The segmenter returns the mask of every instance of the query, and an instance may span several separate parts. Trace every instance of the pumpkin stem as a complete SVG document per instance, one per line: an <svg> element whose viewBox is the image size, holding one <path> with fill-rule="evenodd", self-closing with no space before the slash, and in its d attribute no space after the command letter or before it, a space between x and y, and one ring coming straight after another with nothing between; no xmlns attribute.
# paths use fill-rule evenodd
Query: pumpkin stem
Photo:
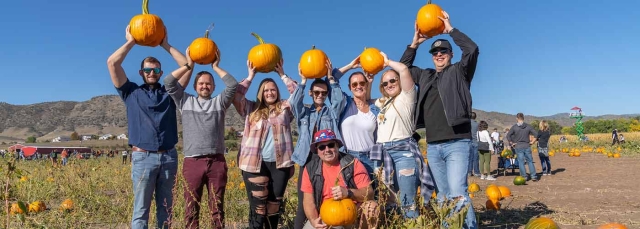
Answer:
<svg viewBox="0 0 640 229"><path fill-rule="evenodd" d="M258 39L259 44L265 44L264 40L257 34L253 32L250 34L252 35Z"/></svg>
<svg viewBox="0 0 640 229"><path fill-rule="evenodd" d="M208 38L209 32L211 30L214 28L214 23L212 23L208 28L205 33L204 38Z"/></svg>
<svg viewBox="0 0 640 229"><path fill-rule="evenodd" d="M313 44L311 49L315 49L315 44L314 46Z"/></svg>
<svg viewBox="0 0 640 229"><path fill-rule="evenodd" d="M143 9L143 14L149 14L148 5L148 0L143 0L142 11Z"/></svg>
<svg viewBox="0 0 640 229"><path fill-rule="evenodd" d="M427 4L432 4L431 0L428 0Z"/></svg>
<svg viewBox="0 0 640 229"><path fill-rule="evenodd" d="M334 186L339 186L339 179L341 175L341 172L346 168L354 163L354 160L351 161L351 162L346 165L342 168L340 170L338 173L338 175L335 182ZM312 46L312 49L316 47L314 46ZM346 181L345 182L346 184Z"/></svg>

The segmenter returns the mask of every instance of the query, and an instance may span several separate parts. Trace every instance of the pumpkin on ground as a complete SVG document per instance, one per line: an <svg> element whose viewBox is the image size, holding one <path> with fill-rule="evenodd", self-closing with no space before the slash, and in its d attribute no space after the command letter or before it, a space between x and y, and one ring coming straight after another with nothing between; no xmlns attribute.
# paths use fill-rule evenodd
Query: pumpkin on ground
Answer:
<svg viewBox="0 0 640 229"><path fill-rule="evenodd" d="M41 201L35 201L30 204L29 203L28 210L30 212L36 212L34 213L40 212L46 210L46 205Z"/></svg>
<svg viewBox="0 0 640 229"><path fill-rule="evenodd" d="M489 186L491 187L487 187L486 191L485 191L488 198L490 200L497 202L502 198L502 195L499 188L496 186Z"/></svg>
<svg viewBox="0 0 640 229"><path fill-rule="evenodd" d="M311 49L303 53L300 59L300 71L303 76L308 79L315 79L320 78L326 75L328 70L326 64L328 58L326 54L321 50L315 48L313 45Z"/></svg>
<svg viewBox="0 0 640 229"><path fill-rule="evenodd" d="M500 210L501 204L499 201L487 200L485 204L487 209L490 210Z"/></svg>
<svg viewBox="0 0 640 229"><path fill-rule="evenodd" d="M628 228L624 225L619 223L609 223L602 225L597 228L598 229L626 229Z"/></svg>
<svg viewBox="0 0 640 229"><path fill-rule="evenodd" d="M372 74L376 74L381 71L384 67L384 58L381 54L379 49L375 48L365 48L365 49L360 55L359 61L362 68L365 72Z"/></svg>
<svg viewBox="0 0 640 229"><path fill-rule="evenodd" d="M505 186L498 186L499 189L501 194L502 198L505 198L511 196L511 193L509 188Z"/></svg>
<svg viewBox="0 0 640 229"><path fill-rule="evenodd" d="M516 185L524 185L526 183L526 179L525 178L521 176L518 176L514 178L513 183Z"/></svg>
<svg viewBox="0 0 640 229"><path fill-rule="evenodd" d="M248 54L248 59L253 65L253 66L257 72L266 73L274 71L277 64L281 61L282 53L280 49L277 45L269 43L265 43L263 39L259 35L255 33L250 33L258 40L259 44L251 48Z"/></svg>
<svg viewBox="0 0 640 229"><path fill-rule="evenodd" d="M60 208L61 210L65 211L69 211L73 209L74 208L74 204L72 200L70 199L66 199L61 203Z"/></svg>
<svg viewBox="0 0 640 229"><path fill-rule="evenodd" d="M480 189L479 185L475 183L471 183L468 187L468 192L473 193L480 191Z"/></svg>
<svg viewBox="0 0 640 229"><path fill-rule="evenodd" d="M345 198L340 200L328 199L323 201L320 210L320 216L323 222L330 226L343 226L350 225L354 224L357 218L357 208L352 199Z"/></svg>
<svg viewBox="0 0 640 229"><path fill-rule="evenodd" d="M212 64L216 59L218 51L218 48L216 44L213 40L209 39L209 29L206 29L204 37L197 38L190 44L189 49L189 54L191 59L196 63L201 65L205 65Z"/></svg>
<svg viewBox="0 0 640 229"><path fill-rule="evenodd" d="M136 15L130 20L129 26L130 32L135 41L137 45L155 47L161 44L166 35L166 32L164 24L162 20L159 16L149 13L148 6L148 0L143 0L143 7L142 5L143 13Z"/></svg>
<svg viewBox="0 0 640 229"><path fill-rule="evenodd" d="M548 218L544 217L540 217L538 218L534 218L530 219L528 223L525 225L525 229L557 229L559 228L557 224L552 220Z"/></svg>
<svg viewBox="0 0 640 229"><path fill-rule="evenodd" d="M23 205L25 204L21 202L17 202L19 203L14 203L11 205L10 212L11 215L19 214L23 214L28 211L27 207Z"/></svg>
<svg viewBox="0 0 640 229"><path fill-rule="evenodd" d="M445 28L444 22L438 17L444 17L442 8L440 6L431 3L431 0L428 0L428 3L422 7L420 9L417 14L416 18L416 22L419 30L421 34L431 37L441 34Z"/></svg>

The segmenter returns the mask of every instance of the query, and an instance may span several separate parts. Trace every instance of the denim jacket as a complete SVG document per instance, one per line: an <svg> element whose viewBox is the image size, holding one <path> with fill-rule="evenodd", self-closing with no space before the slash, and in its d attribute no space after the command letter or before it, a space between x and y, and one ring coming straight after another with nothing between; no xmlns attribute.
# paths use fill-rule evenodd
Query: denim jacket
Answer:
<svg viewBox="0 0 640 229"><path fill-rule="evenodd" d="M303 104L304 93L306 85L302 84L298 84L291 97L290 102L294 116L297 121L299 136L293 153L292 160L300 166L304 166L309 156L310 150L310 145L313 141L312 137L314 127L318 126L316 130L329 129L333 130L336 134L337 138L343 141L339 128L338 121L339 108L343 102L341 94L343 93L337 82L330 85L329 92L330 102L330 106L324 105L318 113L317 108L312 105L308 107Z"/></svg>

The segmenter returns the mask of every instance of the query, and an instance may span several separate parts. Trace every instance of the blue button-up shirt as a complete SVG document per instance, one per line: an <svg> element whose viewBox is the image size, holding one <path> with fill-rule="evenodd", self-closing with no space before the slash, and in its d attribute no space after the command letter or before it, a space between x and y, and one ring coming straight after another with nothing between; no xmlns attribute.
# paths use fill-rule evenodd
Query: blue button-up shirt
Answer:
<svg viewBox="0 0 640 229"><path fill-rule="evenodd" d="M174 148L178 141L177 128L176 105L163 86L158 85L153 89L145 84L141 86L127 80L127 82L119 88L116 88L120 96L124 101L127 111L129 140L128 141L129 146L135 146L149 151L168 150Z"/></svg>

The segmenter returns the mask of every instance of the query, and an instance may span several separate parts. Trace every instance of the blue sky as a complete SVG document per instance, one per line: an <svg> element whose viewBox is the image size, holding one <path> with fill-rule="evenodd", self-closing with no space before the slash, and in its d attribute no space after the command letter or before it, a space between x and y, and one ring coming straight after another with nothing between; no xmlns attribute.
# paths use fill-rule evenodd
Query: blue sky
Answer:
<svg viewBox="0 0 640 229"><path fill-rule="evenodd" d="M567 111L574 106L580 106L587 115L640 113L637 100L640 96L638 71L640 48L638 41L640 16L637 12L640 1L524 1L502 0L487 1L443 0L435 2L448 11L453 26L465 33L479 45L481 54L472 87L474 108L483 110L536 115L550 115ZM272 1L214 1L194 0L188 1L150 0L150 12L159 15L167 26L170 43L183 52L193 39L202 36L210 23L216 22L211 35L222 51L222 66L240 80L246 77L246 60L249 49L258 43L249 33L256 32L268 42L278 44L283 51L287 75L297 78L297 63L301 54L313 45L326 52L336 66L344 66L366 47L378 47L396 61L411 41L416 11L427 1L382 1L378 0ZM0 60L2 64L0 91L0 101L15 104L28 104L58 100L83 101L99 95L116 94L106 67L106 58L125 42L125 28L132 16L141 13L141 0L84 1L75 0L64 1L34 0L5 2L0 9L0 24L2 28ZM141 59L150 55L159 58L167 75L178 66L164 49L135 46L123 65L131 81L142 83L137 71ZM426 41L419 51L415 64L422 67L433 67L427 48L432 41ZM216 95L223 89L221 80L216 77ZM267 77L277 77L276 73L258 74L257 80ZM255 98L257 83L248 93L250 98ZM210 70L210 66L197 66L195 71ZM454 47L455 54L461 54L459 48ZM374 90L373 96L380 96L379 92ZM341 83L346 90L347 82Z"/></svg>

